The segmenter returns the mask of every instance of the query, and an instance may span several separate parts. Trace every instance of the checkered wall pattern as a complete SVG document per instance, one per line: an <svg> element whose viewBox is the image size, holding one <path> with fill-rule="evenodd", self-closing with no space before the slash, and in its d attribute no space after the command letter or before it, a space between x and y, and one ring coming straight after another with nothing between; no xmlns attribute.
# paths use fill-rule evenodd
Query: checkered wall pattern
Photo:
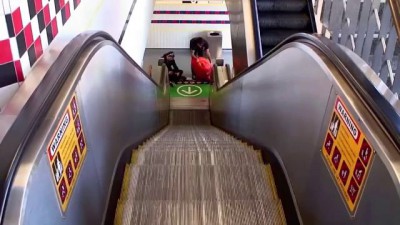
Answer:
<svg viewBox="0 0 400 225"><path fill-rule="evenodd" d="M68 20L73 12L79 5L82 0L3 0L3 8L4 14L0 14L0 88L15 83L24 81L25 76L32 66L43 53L43 51L53 40L57 35L62 27Z"/></svg>

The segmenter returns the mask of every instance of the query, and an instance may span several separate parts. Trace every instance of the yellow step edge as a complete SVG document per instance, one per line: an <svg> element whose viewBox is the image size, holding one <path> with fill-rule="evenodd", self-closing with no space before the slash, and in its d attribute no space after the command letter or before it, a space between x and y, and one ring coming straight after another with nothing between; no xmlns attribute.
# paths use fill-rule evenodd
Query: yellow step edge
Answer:
<svg viewBox="0 0 400 225"><path fill-rule="evenodd" d="M283 207L281 200L280 202L279 200L278 205L278 210L281 221L281 224L286 225L287 223Z"/></svg>
<svg viewBox="0 0 400 225"><path fill-rule="evenodd" d="M272 190L274 199L279 199L277 192L276 186L274 180L271 167L269 164L265 164L267 165L264 165L264 169L266 176L267 181L269 184Z"/></svg>
<svg viewBox="0 0 400 225"><path fill-rule="evenodd" d="M131 173L130 165L128 163L125 167L125 171L123 180L121 192L120 196L120 200L124 202L127 198L127 196L129 189L129 185L130 181Z"/></svg>
<svg viewBox="0 0 400 225"><path fill-rule="evenodd" d="M258 158L260 162L260 163L264 164L264 163L261 150L255 150Z"/></svg>
<svg viewBox="0 0 400 225"><path fill-rule="evenodd" d="M123 217L122 219L123 215L123 206L120 202L118 199L118 201L116 211L114 219L114 225L121 225L122 223Z"/></svg>
<svg viewBox="0 0 400 225"><path fill-rule="evenodd" d="M137 162L139 156L140 150L138 149L134 149L136 150L133 150L131 157L131 162L129 162L133 165L135 165Z"/></svg>

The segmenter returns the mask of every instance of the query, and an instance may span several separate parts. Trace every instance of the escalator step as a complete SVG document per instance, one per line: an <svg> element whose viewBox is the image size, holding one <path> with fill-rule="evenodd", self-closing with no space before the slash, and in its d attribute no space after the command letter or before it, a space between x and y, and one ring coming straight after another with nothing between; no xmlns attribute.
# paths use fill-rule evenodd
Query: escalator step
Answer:
<svg viewBox="0 0 400 225"><path fill-rule="evenodd" d="M174 125L168 127L139 147L132 157L132 163L127 167L123 184L114 224L173 225L177 224L238 225L244 225L255 224L259 225L286 224L280 200L277 196L271 172L267 166L263 163L261 153L250 146L211 126ZM189 121L191 125L194 121Z"/></svg>
<svg viewBox="0 0 400 225"><path fill-rule="evenodd" d="M303 32L305 31L303 30L268 30L270 31L261 32L261 38L262 46L269 46L267 47L275 46L288 37L296 33Z"/></svg>
<svg viewBox="0 0 400 225"><path fill-rule="evenodd" d="M259 22L260 30L265 29L272 29L276 28L283 29L308 29L306 28L310 26L310 21L309 16L303 13L262 13L264 14L259 14Z"/></svg>
<svg viewBox="0 0 400 225"><path fill-rule="evenodd" d="M258 0L257 3L257 7L259 12L282 11L285 12L299 12L305 10L307 7L307 1L305 0Z"/></svg>
<svg viewBox="0 0 400 225"><path fill-rule="evenodd" d="M238 165L253 165L259 163L258 157L256 153L250 154L253 152L243 151L215 151L211 152L201 151L177 151L171 150L169 151L161 150L147 152L141 155L139 162L142 165L223 165L227 164Z"/></svg>
<svg viewBox="0 0 400 225"><path fill-rule="evenodd" d="M205 202L193 201L180 202L174 201L139 201L135 203L131 210L132 212L132 218L129 224L140 225L174 225L178 224L189 225L200 225L204 224L209 225L273 225L277 225L284 224L280 217L279 212L272 207L270 202L262 201L241 201L233 200L231 201L224 201L220 202L216 201L209 201Z"/></svg>

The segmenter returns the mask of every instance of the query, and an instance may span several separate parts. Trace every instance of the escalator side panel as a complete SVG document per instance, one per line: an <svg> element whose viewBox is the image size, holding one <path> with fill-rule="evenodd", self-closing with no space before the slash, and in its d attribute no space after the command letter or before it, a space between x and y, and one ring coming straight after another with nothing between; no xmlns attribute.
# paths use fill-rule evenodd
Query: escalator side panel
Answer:
<svg viewBox="0 0 400 225"><path fill-rule="evenodd" d="M113 44L106 42L93 47L87 54L80 59L68 79L43 121L29 141L20 165L17 169L8 200L4 221L3 225L14 224L102 224L105 217L116 169L121 156L133 143L139 143L167 123L168 113L168 91L163 92L134 64ZM69 99L76 90L82 123L86 138L87 154L67 209L64 213L60 210L58 199L56 194L57 190L52 180L52 170L47 158L46 151L47 146L67 105Z"/></svg>
<svg viewBox="0 0 400 225"><path fill-rule="evenodd" d="M349 224L353 225L372 224L397 224L400 219L400 202L396 164L400 159L399 155L376 121L361 102L354 92L339 75L339 71L317 50L300 43L292 43L282 48L276 55L233 83L212 94L210 101L211 105L211 116L213 124L241 137L266 150L267 154L274 155L280 163L290 187L297 208L298 214L304 224ZM354 115L361 129L377 153L357 210L354 219L350 214L326 165L321 152L337 95L342 98L352 115ZM232 86L237 82L241 82L240 88ZM231 98L230 94L236 94L236 99Z"/></svg>

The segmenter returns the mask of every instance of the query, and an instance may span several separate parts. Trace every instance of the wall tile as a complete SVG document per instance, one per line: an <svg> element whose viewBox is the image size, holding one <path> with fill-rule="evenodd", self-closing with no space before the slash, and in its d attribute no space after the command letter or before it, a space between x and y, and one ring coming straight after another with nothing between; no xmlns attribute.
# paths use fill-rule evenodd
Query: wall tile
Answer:
<svg viewBox="0 0 400 225"><path fill-rule="evenodd" d="M15 70L14 63L12 62L8 62L10 63L2 64L0 66L0 87L3 87L17 82L17 78Z"/></svg>
<svg viewBox="0 0 400 225"><path fill-rule="evenodd" d="M3 4L3 0L0 0L0 15L1 17L5 15Z"/></svg>
<svg viewBox="0 0 400 225"><path fill-rule="evenodd" d="M1 51L0 58L0 64L3 64L8 63L13 61L13 59L11 49L10 40L8 39L4 40L0 40L0 47Z"/></svg>
<svg viewBox="0 0 400 225"><path fill-rule="evenodd" d="M24 78L22 70L21 64L22 63L18 60L14 62L16 74L18 82L20 82L24 81Z"/></svg>
<svg viewBox="0 0 400 225"><path fill-rule="evenodd" d="M23 0L25 1L21 1L21 6L20 6L22 21L22 23L24 27L30 22L31 18L30 19L29 9L27 1L33 1L31 0Z"/></svg>
<svg viewBox="0 0 400 225"><path fill-rule="evenodd" d="M27 52L28 50L28 52L30 67L32 67L34 63L35 63L37 59L35 50L35 46L33 45L29 48L28 48Z"/></svg>
<svg viewBox="0 0 400 225"><path fill-rule="evenodd" d="M22 82L30 69L40 57L59 32L71 16L72 12L81 1L79 0L0 0L0 47L1 51L0 60L2 67L0 71L0 88L13 82Z"/></svg>
<svg viewBox="0 0 400 225"><path fill-rule="evenodd" d="M4 15L0 15L0 40L8 39L9 37L9 33L7 29L6 17ZM1 0L0 1L1 3Z"/></svg>
<svg viewBox="0 0 400 225"><path fill-rule="evenodd" d="M11 12L14 11L21 6L21 4L22 0L8 0L9 4L9 7Z"/></svg>
<svg viewBox="0 0 400 225"><path fill-rule="evenodd" d="M36 14L40 11L42 10L43 6L42 0L34 0L35 4Z"/></svg>
<svg viewBox="0 0 400 225"><path fill-rule="evenodd" d="M25 27L24 31L26 46L27 48L31 48L30 47L33 43L33 38L31 24L29 24Z"/></svg>
<svg viewBox="0 0 400 225"><path fill-rule="evenodd" d="M47 36L47 32L43 32L40 34L40 38L43 51L44 50L48 47L49 43Z"/></svg>
<svg viewBox="0 0 400 225"><path fill-rule="evenodd" d="M39 58L43 53L42 43L41 40L40 36L39 36L34 43L35 49L36 58Z"/></svg>
<svg viewBox="0 0 400 225"><path fill-rule="evenodd" d="M14 34L17 35L21 32L23 28L23 24L21 15L21 11L20 8L17 8L16 10L12 12L12 22L14 30Z"/></svg>
<svg viewBox="0 0 400 225"><path fill-rule="evenodd" d="M31 66L30 64L28 52L26 50L26 52L20 59L23 75L26 79L26 76L30 70Z"/></svg>
<svg viewBox="0 0 400 225"><path fill-rule="evenodd" d="M20 58L19 53L17 41L16 37L13 37L8 40L10 40L11 50L13 58L14 61L19 59Z"/></svg>
<svg viewBox="0 0 400 225"><path fill-rule="evenodd" d="M36 18L34 18L31 22L32 32L33 38L35 38L39 37L40 33L38 21L37 15Z"/></svg>
<svg viewBox="0 0 400 225"><path fill-rule="evenodd" d="M19 55L21 58L22 56L26 51L26 44L24 32L20 32L16 37L18 49Z"/></svg>
<svg viewBox="0 0 400 225"><path fill-rule="evenodd" d="M12 11L10 5L9 0L2 0L3 2L3 3L4 14L11 14Z"/></svg>
<svg viewBox="0 0 400 225"><path fill-rule="evenodd" d="M43 10L44 19L45 23L45 27L46 26L51 22L50 11L50 6L48 5L46 5Z"/></svg>

